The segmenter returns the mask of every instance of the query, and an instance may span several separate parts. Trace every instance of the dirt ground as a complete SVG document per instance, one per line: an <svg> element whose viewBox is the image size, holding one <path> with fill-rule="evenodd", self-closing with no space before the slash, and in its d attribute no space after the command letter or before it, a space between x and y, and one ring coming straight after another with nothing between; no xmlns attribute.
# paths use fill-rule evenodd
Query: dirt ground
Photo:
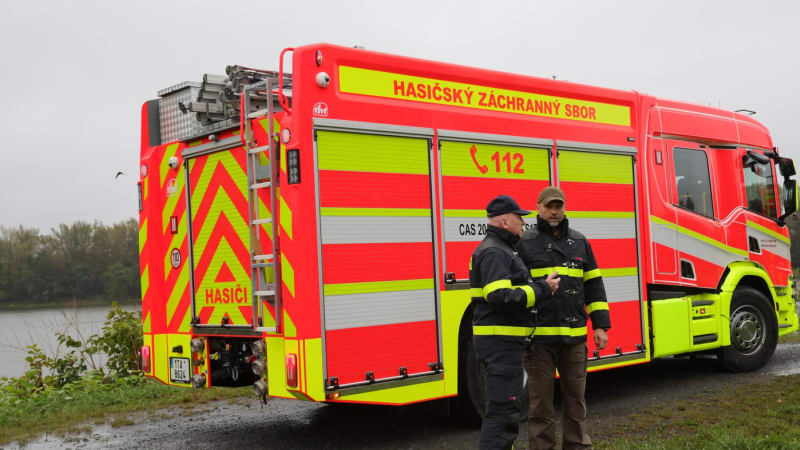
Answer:
<svg viewBox="0 0 800 450"><path fill-rule="evenodd" d="M272 448L377 448L410 449L445 448L476 448L478 429L450 420L441 404L424 404L398 408L356 405L327 405L271 398L264 406L254 397L233 402L221 401L186 409L174 408L128 415L129 425L112 426L110 421L99 425L87 425L87 432L63 437L45 436L26 445L28 449L58 448L95 449L155 448L167 449ZM758 372L747 374L733 374L721 371L713 360L698 358L665 358L649 364L590 374L587 383L587 402L589 406L589 417L595 439L602 439L605 431L614 423L625 419L631 414L668 400L689 399L705 393L711 395L720 388L757 377L766 381L775 376L800 373L800 343L780 344L771 361ZM527 448L526 427L523 422L516 447Z"/></svg>

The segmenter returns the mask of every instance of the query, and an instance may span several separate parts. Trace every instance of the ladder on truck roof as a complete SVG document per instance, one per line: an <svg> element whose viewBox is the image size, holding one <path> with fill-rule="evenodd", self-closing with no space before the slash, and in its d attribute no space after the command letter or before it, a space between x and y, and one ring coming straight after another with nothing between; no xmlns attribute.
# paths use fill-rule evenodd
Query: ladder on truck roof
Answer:
<svg viewBox="0 0 800 450"><path fill-rule="evenodd" d="M244 134L247 163L251 277L253 314L252 326L255 332L280 332L282 327L282 313L279 231L279 210L278 193L280 164L279 163L279 147L277 143L273 121L275 111L273 99L283 88L283 83L276 77L270 77L259 82L245 86L242 93ZM266 145L256 142L250 121L266 116L268 124L268 137ZM264 327L262 321L264 314L264 299L275 308L275 326ZM259 192L269 192L269 217L260 217ZM263 225L270 225L272 233L271 245L263 245L259 228ZM266 95L266 108L249 113L253 99ZM259 157L268 156L269 165L265 174Z"/></svg>

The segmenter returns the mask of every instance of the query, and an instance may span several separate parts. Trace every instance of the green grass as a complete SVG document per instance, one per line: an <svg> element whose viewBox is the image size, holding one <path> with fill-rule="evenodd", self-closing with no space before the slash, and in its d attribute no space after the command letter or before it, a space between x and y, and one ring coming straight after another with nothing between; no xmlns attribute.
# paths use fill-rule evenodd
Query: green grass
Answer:
<svg viewBox="0 0 800 450"><path fill-rule="evenodd" d="M252 397L252 388L248 386L240 388L217 388L198 390L166 386L156 381L146 380L143 384L128 386L121 386L108 390L98 390L73 394L70 400L56 396L35 398L19 402L16 406L0 406L0 446L16 440L22 444L45 432L52 434L79 433L85 429L87 423L94 424L103 424L107 419L112 427L128 425L134 423L126 414L137 411L152 410L178 405L193 407L213 400L226 399L237 399L245 396Z"/></svg>
<svg viewBox="0 0 800 450"><path fill-rule="evenodd" d="M800 449L800 374L765 381L756 379L751 382L704 393L692 399L669 401L648 408L641 412L594 430L593 439L596 449Z"/></svg>

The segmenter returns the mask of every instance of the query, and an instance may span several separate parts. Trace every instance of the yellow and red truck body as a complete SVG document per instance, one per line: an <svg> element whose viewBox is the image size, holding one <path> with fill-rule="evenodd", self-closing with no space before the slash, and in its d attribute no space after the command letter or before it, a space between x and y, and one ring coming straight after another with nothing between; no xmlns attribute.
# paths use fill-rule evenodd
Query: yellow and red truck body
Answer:
<svg viewBox="0 0 800 450"><path fill-rule="evenodd" d="M167 142L164 129L178 109L166 97L145 103L142 110L140 201L140 253L146 374L169 384L205 386L262 382L272 396L318 401L402 404L454 396L475 386L466 381L471 332L468 258L485 233L485 205L497 194L511 194L525 207L532 208L541 187L558 185L566 192L569 223L590 239L605 283L612 322L608 348L597 351L589 341L589 370L644 363L661 356L733 349L746 359L751 344L775 348L771 338L797 330L788 232L781 219L797 208L792 162L779 156L765 127L748 116L641 94L384 54L320 43L293 49L290 93L282 73L267 100L278 106L267 115L242 113L240 121ZM254 242L275 244L276 284L279 291L274 297L254 297ZM264 167L277 163L273 208L266 190L251 189L249 155L271 142L277 152L257 155ZM732 297L745 286L769 301L768 314L740 316L732 308ZM265 364L258 377L245 373L253 364ZM253 219L275 219L274 227Z"/></svg>

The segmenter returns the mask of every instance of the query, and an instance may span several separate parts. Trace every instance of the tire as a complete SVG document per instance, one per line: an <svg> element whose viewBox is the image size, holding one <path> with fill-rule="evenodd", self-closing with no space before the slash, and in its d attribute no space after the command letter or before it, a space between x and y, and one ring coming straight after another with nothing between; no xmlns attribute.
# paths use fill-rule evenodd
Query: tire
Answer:
<svg viewBox="0 0 800 450"><path fill-rule="evenodd" d="M750 287L740 287L735 290L731 300L730 317L730 337L731 345L722 348L721 359L723 366L731 372L747 372L756 370L764 366L774 353L777 343L777 319L771 302L759 291Z"/></svg>
<svg viewBox="0 0 800 450"><path fill-rule="evenodd" d="M487 397L483 363L477 360L473 337L471 331L471 326L462 329L462 334L459 341L459 391L455 410L458 417L461 421L476 426L480 424L485 413ZM523 381L523 391L521 397L521 406L520 421L527 420L529 407L529 393L527 381L528 377L526 372Z"/></svg>

